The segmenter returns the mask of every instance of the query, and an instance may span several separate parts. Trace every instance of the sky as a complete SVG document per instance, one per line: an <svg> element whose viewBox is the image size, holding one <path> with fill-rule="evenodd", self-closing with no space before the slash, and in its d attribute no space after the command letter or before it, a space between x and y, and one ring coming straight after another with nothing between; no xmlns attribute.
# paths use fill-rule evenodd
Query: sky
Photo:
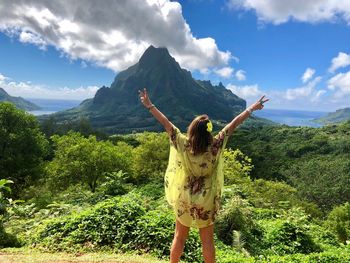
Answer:
<svg viewBox="0 0 350 263"><path fill-rule="evenodd" d="M167 47L172 56L197 79L210 80L214 84L223 83L225 87L251 104L263 95L269 98L266 108L320 111L331 111L350 106L350 1L336 0L296 0L292 1L270 0L184 0L180 1L158 0L74 0L0 0L0 86L14 97L80 100L93 97L100 86L109 86L119 72L136 63L148 46Z"/></svg>

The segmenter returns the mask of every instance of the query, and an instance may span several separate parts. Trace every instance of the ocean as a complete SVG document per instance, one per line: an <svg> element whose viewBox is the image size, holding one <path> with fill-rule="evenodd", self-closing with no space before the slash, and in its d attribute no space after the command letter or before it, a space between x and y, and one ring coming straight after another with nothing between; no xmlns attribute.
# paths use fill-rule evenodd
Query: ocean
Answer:
<svg viewBox="0 0 350 263"><path fill-rule="evenodd" d="M34 103L42 108L41 110L35 111L30 111L30 113L36 116L41 115L54 113L56 112L65 110L70 109L79 105L82 101L80 100L62 100L48 99L44 99L26 98L26 100L27 100Z"/></svg>
<svg viewBox="0 0 350 263"><path fill-rule="evenodd" d="M255 111L254 114L259 117L265 118L273 121L277 123L284 124L291 126L301 126L316 127L320 127L323 125L316 123L312 122L312 119L318 118L326 115L328 112L308 111L293 110L277 109L264 109L259 111ZM26 99L43 108L38 111L29 112L37 116L39 115L48 114L69 109L77 106L83 101L77 100L64 100L42 99Z"/></svg>
<svg viewBox="0 0 350 263"><path fill-rule="evenodd" d="M254 114L259 117L265 118L273 121L277 123L284 124L291 126L301 126L316 127L320 127L324 125L316 123L311 120L325 116L329 112L309 111L292 110L278 109L264 109L259 111L255 111Z"/></svg>

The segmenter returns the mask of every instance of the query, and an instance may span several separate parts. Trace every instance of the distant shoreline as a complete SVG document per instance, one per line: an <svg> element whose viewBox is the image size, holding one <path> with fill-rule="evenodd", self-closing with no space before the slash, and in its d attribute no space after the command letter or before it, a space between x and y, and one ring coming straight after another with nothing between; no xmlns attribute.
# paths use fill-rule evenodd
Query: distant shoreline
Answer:
<svg viewBox="0 0 350 263"><path fill-rule="evenodd" d="M263 109L265 110L253 112L256 116L268 119L280 124L285 124L291 126L321 127L324 125L311 121L324 116L328 114L328 112L298 110L278 109ZM41 110L33 111L28 111L36 116L47 114L51 114L60 111L62 111L76 107L83 101L81 100L69 100L57 99L59 100L51 99L32 99L34 98L26 99L36 104L42 108Z"/></svg>

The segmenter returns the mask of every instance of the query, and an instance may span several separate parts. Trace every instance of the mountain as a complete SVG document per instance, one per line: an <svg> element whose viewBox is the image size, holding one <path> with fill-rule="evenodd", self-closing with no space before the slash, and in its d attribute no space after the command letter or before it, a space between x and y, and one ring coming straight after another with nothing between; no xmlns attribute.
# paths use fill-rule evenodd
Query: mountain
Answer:
<svg viewBox="0 0 350 263"><path fill-rule="evenodd" d="M15 97L11 96L2 88L0 88L0 102L4 102L5 101L10 102L16 105L16 107L17 107L24 110L29 111L37 110L41 109L40 107L35 104L24 99L20 97Z"/></svg>
<svg viewBox="0 0 350 263"><path fill-rule="evenodd" d="M314 120L315 122L323 124L330 124L337 123L345 121L350 120L350 108L342 108L344 109L339 109L334 112L329 113L325 116Z"/></svg>
<svg viewBox="0 0 350 263"><path fill-rule="evenodd" d="M50 114L58 123L66 121L75 121L82 117L88 118L94 128L99 128L106 133L129 133L135 131L159 131L164 130L161 126L141 103L138 96L138 90L146 87L153 103L176 125L184 131L196 115L207 113L212 120L226 123L246 107L246 102L225 88L221 83L216 86L209 81L194 80L190 72L182 68L169 53L166 48L157 48L150 46L144 53L136 64L121 72L117 75L110 87L101 87L92 99L85 100L77 107L66 111ZM40 117L41 120L49 117L48 115Z"/></svg>

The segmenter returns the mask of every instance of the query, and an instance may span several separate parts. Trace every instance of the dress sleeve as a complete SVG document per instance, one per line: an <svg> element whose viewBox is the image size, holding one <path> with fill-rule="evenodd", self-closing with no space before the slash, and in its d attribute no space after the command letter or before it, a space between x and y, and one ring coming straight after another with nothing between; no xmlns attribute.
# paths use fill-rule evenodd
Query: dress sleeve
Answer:
<svg viewBox="0 0 350 263"><path fill-rule="evenodd" d="M171 147L172 145L176 150L180 150L183 151L186 140L187 139L185 135L183 135L179 129L175 126L173 124L170 138Z"/></svg>
<svg viewBox="0 0 350 263"><path fill-rule="evenodd" d="M212 147L212 151L213 155L215 155L219 152L221 152L225 149L229 136L228 137L228 132L224 127L218 134L214 136L213 144Z"/></svg>

